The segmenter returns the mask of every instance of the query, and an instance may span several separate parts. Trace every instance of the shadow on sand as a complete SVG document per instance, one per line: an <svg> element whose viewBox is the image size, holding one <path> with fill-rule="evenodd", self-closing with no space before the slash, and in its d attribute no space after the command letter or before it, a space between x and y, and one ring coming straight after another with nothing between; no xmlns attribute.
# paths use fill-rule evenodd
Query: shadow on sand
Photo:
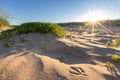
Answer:
<svg viewBox="0 0 120 80"><path fill-rule="evenodd" d="M96 65L93 60L92 57L95 57L95 60L105 63L105 62L110 60L110 56L107 56L107 54L114 54L115 52L119 52L120 54L120 51L114 49L108 48L104 48L96 46L93 46L93 54L96 54L100 56L98 56L92 55L91 57L91 53L87 53L85 52L90 51L92 46L87 44L81 43L80 44L90 47L91 48L84 48L77 46L70 44L72 45L69 45L63 42L59 41L55 39L54 40L53 39L51 43L51 40L39 42L35 42L37 43L37 45L31 41L28 40L28 41L24 43L20 43L19 42L20 46L16 45L12 47L5 49L7 48L1 48L3 49L1 53L5 53L0 55L2 56L0 58L1 60L7 57L8 56L16 54L20 54L17 56L16 57L24 56L28 54L30 53L28 52L33 52L38 54L41 55L50 57L54 59L58 59L61 62L68 64L78 64L82 63L87 64L92 64ZM106 79L107 80L116 80L113 76L107 75L103 75ZM34 39L33 41L35 41Z"/></svg>

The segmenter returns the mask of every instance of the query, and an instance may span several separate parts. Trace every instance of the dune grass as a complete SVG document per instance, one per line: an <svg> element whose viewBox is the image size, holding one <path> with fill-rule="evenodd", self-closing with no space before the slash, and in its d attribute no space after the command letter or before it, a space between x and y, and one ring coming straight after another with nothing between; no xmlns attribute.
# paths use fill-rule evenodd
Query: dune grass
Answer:
<svg viewBox="0 0 120 80"><path fill-rule="evenodd" d="M106 62L106 66L113 70L117 69L116 68L116 66L112 63L108 61Z"/></svg>
<svg viewBox="0 0 120 80"><path fill-rule="evenodd" d="M1 32L0 39L1 41L1 39L4 40L9 38L14 35L19 34L34 33L49 33L54 35L55 36L60 37L64 37L65 35L65 30L61 27L56 24L50 23L36 22L30 22L28 23L24 23L18 26L13 29L11 29Z"/></svg>
<svg viewBox="0 0 120 80"><path fill-rule="evenodd" d="M15 27L15 28L4 31L1 32L0 36L0 40L3 40L4 41L3 45L6 47L10 47L11 45L11 43L9 39L11 39L9 38L15 35L23 34L32 33L49 33L55 36L63 38L65 35L65 30L61 27L56 24L50 23L36 22L30 22L28 23L24 23L20 25ZM25 42L27 40L23 37L22 37L18 39L22 42Z"/></svg>
<svg viewBox="0 0 120 80"><path fill-rule="evenodd" d="M116 47L120 46L120 38L117 38L112 42L111 47Z"/></svg>
<svg viewBox="0 0 120 80"><path fill-rule="evenodd" d="M116 62L120 62L120 55L116 54L113 54L111 58L112 60Z"/></svg>
<svg viewBox="0 0 120 80"><path fill-rule="evenodd" d="M120 38L116 38L112 41L108 40L105 45L107 47L116 48L114 47L119 47L120 45Z"/></svg>
<svg viewBox="0 0 120 80"><path fill-rule="evenodd" d="M33 33L39 32L37 33L49 33L55 35L53 36L64 37L65 35L65 30L56 24L51 23L37 22L31 22L27 23L24 23L19 26L15 28L16 34L21 34L34 32Z"/></svg>

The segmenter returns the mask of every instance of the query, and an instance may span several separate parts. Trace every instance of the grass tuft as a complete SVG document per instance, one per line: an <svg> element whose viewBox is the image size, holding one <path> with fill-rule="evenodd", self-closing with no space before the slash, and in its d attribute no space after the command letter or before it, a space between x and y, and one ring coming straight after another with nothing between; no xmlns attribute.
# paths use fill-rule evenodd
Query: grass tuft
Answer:
<svg viewBox="0 0 120 80"><path fill-rule="evenodd" d="M113 54L111 58L112 60L116 62L120 62L120 55L116 54Z"/></svg>
<svg viewBox="0 0 120 80"><path fill-rule="evenodd" d="M22 43L26 41L27 40L23 37L19 37L20 42L22 42Z"/></svg>
<svg viewBox="0 0 120 80"><path fill-rule="evenodd" d="M116 68L116 66L110 62L108 61L105 63L107 64L105 65L111 69L115 70Z"/></svg>
<svg viewBox="0 0 120 80"><path fill-rule="evenodd" d="M3 44L6 48L11 47L11 43L9 41L5 41Z"/></svg>

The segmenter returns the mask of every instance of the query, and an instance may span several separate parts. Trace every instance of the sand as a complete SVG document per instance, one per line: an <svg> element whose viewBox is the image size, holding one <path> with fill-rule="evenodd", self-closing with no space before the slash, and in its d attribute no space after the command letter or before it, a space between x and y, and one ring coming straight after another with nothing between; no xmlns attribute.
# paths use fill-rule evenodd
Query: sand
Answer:
<svg viewBox="0 0 120 80"><path fill-rule="evenodd" d="M120 80L119 76L117 77L114 76L108 71L105 63L108 61L111 61L110 56L116 52L116 53L120 53L120 48L109 49L104 46L104 43L106 39L106 37L103 38L99 37L94 38L94 45L91 41L92 37L86 37L82 35L79 34L79 32L72 32L72 36L70 37L60 38L56 38L49 34L44 34L32 33L20 35L15 36L10 39L14 39L15 40L15 44L11 47L9 48L5 48L2 41L0 41L0 80ZM24 36L27 41L22 43L21 41L20 43L19 37L23 37ZM114 64L117 66L118 70L120 70L120 65L117 63Z"/></svg>
<svg viewBox="0 0 120 80"><path fill-rule="evenodd" d="M11 29L11 27L3 26L0 27L0 32L8 29Z"/></svg>

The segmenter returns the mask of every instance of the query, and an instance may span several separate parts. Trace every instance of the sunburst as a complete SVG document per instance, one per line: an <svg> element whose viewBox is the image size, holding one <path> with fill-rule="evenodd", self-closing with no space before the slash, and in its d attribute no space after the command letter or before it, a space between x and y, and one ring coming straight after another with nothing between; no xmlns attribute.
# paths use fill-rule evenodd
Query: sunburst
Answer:
<svg viewBox="0 0 120 80"><path fill-rule="evenodd" d="M103 20L105 20L106 16L105 18L105 14L104 11L98 10L91 11L93 10L89 11L89 13L84 16L84 20L88 21L83 28L83 32L84 31L88 32L86 31L90 32L91 30L91 33L94 33L96 29L97 32L101 32L101 30L103 34L103 32L109 34L110 34L113 32L111 31L104 26L98 21Z"/></svg>
<svg viewBox="0 0 120 80"><path fill-rule="evenodd" d="M92 40L91 50L92 52L90 53L94 54L94 46L93 48L94 44L94 36L95 38L94 33L100 33L113 34L113 32L111 31L99 22L101 21L99 20L105 19L103 18L104 16L102 12L94 11L92 12L91 12L87 15L88 19L87 21L88 21L82 29L83 32L90 32L91 34L91 42ZM94 59L94 56L92 56L92 59Z"/></svg>

